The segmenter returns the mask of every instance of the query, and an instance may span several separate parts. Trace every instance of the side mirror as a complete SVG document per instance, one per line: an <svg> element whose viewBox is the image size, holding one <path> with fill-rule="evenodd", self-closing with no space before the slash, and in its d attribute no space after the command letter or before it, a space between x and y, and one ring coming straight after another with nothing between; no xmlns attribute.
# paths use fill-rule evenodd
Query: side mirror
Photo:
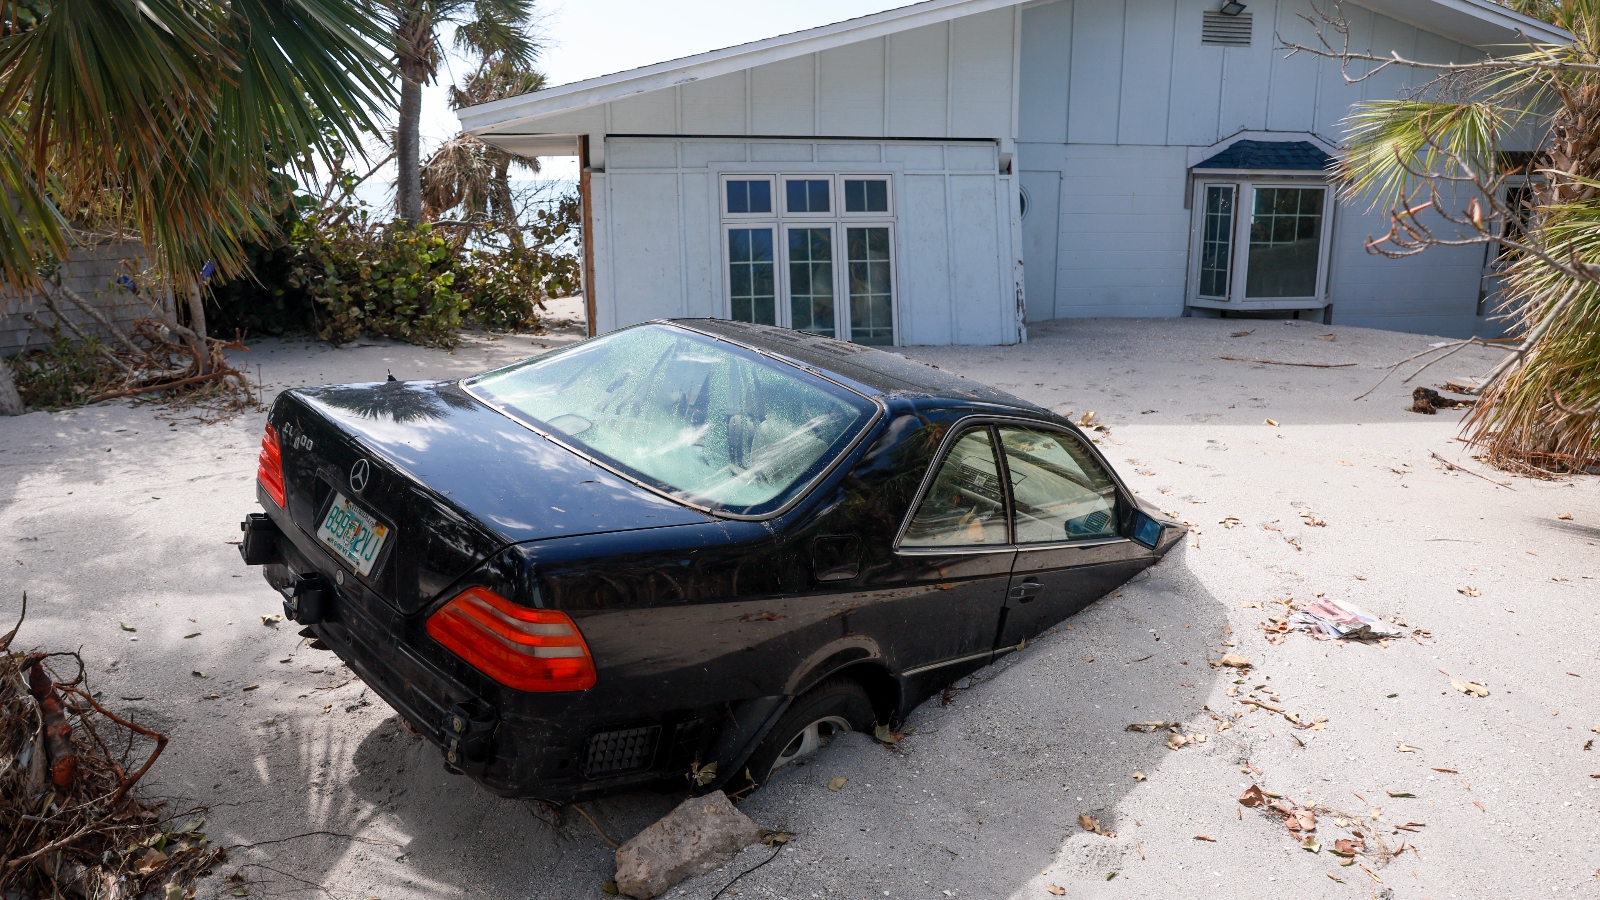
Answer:
<svg viewBox="0 0 1600 900"><path fill-rule="evenodd" d="M1159 541L1162 529L1160 523L1142 512L1137 512L1134 519L1133 530L1133 539L1139 543L1154 549Z"/></svg>

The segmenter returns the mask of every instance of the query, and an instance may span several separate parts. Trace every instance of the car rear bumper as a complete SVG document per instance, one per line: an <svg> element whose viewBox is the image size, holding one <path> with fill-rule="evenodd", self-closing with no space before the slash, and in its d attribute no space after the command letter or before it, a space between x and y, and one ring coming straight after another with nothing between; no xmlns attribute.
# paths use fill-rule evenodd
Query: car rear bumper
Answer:
<svg viewBox="0 0 1600 900"><path fill-rule="evenodd" d="M497 703L484 700L479 691L444 672L412 644L412 634L424 634L418 616L404 614L350 578L344 586L336 584L337 564L303 532L277 528L275 558L264 566L266 581L281 592L290 591L297 580L319 576L329 596L318 621L306 626L415 730L441 749L446 770L467 775L497 795L562 803L655 783L689 767L707 743L716 710L687 711L619 721L614 717L550 715L560 697L503 691ZM527 698L526 708L516 708L517 697Z"/></svg>

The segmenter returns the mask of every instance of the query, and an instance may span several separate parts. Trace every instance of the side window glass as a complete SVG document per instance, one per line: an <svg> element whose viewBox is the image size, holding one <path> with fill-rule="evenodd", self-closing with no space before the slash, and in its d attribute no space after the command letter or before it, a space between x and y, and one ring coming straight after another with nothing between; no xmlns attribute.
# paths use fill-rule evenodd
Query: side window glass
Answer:
<svg viewBox="0 0 1600 900"><path fill-rule="evenodd" d="M1113 481L1088 450L1068 434L1004 425L999 430L1012 485L1018 543L1058 542L1079 539L1117 536L1116 491Z"/></svg>
<svg viewBox="0 0 1600 900"><path fill-rule="evenodd" d="M967 431L955 442L906 531L901 547L934 547L1008 544L1002 487L990 431L986 426Z"/></svg>

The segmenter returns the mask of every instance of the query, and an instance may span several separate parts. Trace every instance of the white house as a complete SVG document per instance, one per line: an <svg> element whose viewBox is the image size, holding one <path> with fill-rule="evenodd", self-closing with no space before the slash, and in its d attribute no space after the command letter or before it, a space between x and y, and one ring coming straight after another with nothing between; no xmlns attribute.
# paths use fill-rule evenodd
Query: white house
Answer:
<svg viewBox="0 0 1600 900"><path fill-rule="evenodd" d="M1342 120L1356 101L1397 96L1418 76L1398 67L1349 85L1334 60L1285 55L1279 39L1312 43L1311 0L1252 0L1241 10L1217 0L930 0L916 5L463 109L463 128L516 154L581 157L586 290L596 333L663 316L715 316L773 323L872 344L997 344L1024 340L1027 322L1063 317L1216 315L1267 310L1347 324L1455 335L1494 331L1485 303L1490 261L1484 248L1437 249L1402 261L1367 254L1362 241L1388 226L1364 204L1339 202L1322 167L1338 150ZM1366 0L1341 6L1357 48L1431 61L1468 61L1495 45L1563 39L1563 32L1485 0Z"/></svg>

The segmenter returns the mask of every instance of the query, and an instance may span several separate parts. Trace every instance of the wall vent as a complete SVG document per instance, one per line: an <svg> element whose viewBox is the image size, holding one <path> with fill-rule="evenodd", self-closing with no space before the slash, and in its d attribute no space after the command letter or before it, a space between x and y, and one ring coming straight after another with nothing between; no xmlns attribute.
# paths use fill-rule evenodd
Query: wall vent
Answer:
<svg viewBox="0 0 1600 900"><path fill-rule="evenodd" d="M1252 14L1244 13L1234 16L1228 16L1216 11L1205 11L1203 15L1202 28L1202 44L1225 46L1251 46Z"/></svg>

